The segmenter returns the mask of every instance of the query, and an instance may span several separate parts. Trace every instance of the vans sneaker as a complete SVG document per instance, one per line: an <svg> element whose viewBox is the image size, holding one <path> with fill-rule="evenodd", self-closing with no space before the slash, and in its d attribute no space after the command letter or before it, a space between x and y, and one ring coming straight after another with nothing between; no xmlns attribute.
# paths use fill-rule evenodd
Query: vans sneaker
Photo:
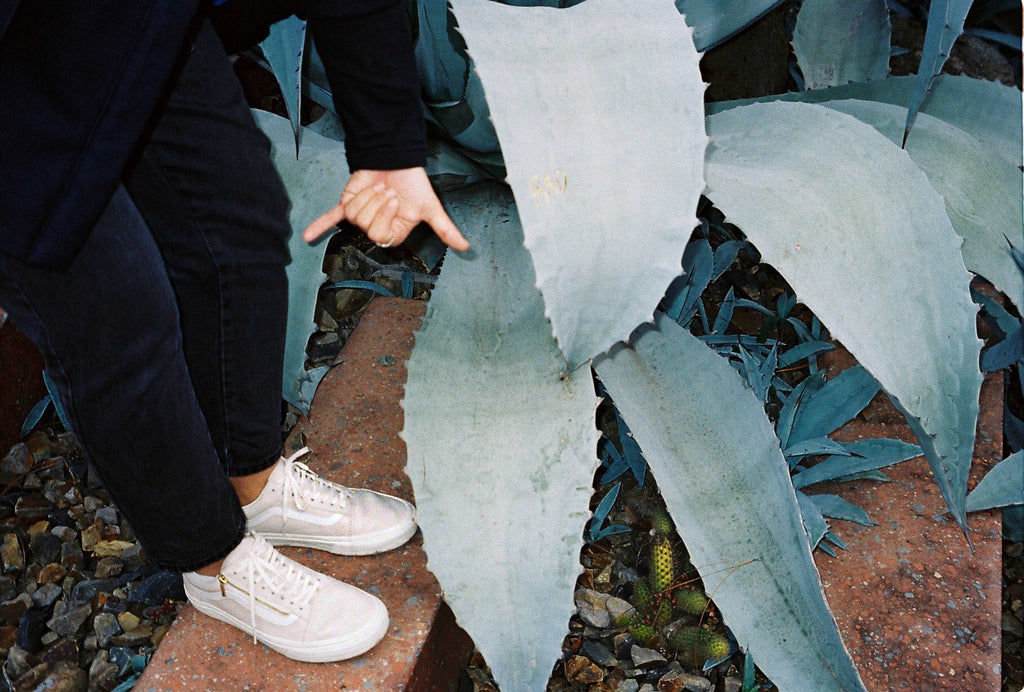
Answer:
<svg viewBox="0 0 1024 692"><path fill-rule="evenodd" d="M280 460L259 497L243 507L250 531L256 532L272 544L316 548L342 555L365 555L390 550L403 544L416 533L415 510L412 504L398 498L364 489L350 489L323 479L296 459L310 450L303 448L291 456Z"/></svg>
<svg viewBox="0 0 1024 692"><path fill-rule="evenodd" d="M357 588L316 572L280 554L267 541L250 533L224 560L220 573L215 577L191 572L183 574L184 588L190 602L201 612L251 634L254 639L292 659L308 662L330 662L357 656L369 650L383 638L389 626L389 617L385 606L379 599Z"/></svg>

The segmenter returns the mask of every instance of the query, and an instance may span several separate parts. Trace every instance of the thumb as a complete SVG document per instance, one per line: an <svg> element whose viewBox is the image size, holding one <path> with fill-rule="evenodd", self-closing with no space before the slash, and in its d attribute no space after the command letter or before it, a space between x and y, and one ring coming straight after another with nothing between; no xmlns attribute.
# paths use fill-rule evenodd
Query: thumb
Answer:
<svg viewBox="0 0 1024 692"><path fill-rule="evenodd" d="M441 206L439 204L431 215L424 219L432 229L437 237L454 250L461 251L469 250L470 245L458 228Z"/></svg>

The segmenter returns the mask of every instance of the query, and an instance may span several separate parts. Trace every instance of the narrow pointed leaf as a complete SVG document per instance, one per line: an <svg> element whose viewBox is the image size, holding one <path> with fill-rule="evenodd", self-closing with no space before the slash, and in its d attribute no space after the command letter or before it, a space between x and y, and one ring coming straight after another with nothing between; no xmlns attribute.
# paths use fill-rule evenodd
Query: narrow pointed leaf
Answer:
<svg viewBox="0 0 1024 692"><path fill-rule="evenodd" d="M994 372L1008 367L1016 362L1024 361L1024 324L1000 342L983 352L981 360L981 367L984 372Z"/></svg>
<svg viewBox="0 0 1024 692"><path fill-rule="evenodd" d="M921 111L955 126L986 144L996 153L1018 167L1022 165L1022 102L1020 90L1000 83L958 75L943 75L936 78L932 90ZM911 97L915 76L909 75L804 92L793 92L754 99L731 101L708 104L709 115L752 102L799 101L809 103L823 103L834 100L859 99L895 104L905 108Z"/></svg>
<svg viewBox="0 0 1024 692"><path fill-rule="evenodd" d="M818 494L807 496L815 505L824 516L850 521L867 526L875 525L864 510L856 505L836 495L830 494Z"/></svg>
<svg viewBox="0 0 1024 692"><path fill-rule="evenodd" d="M807 534L808 544L812 550L819 545L829 529L828 523L821 511L813 501L806 495L798 490L796 493L803 523Z"/></svg>
<svg viewBox="0 0 1024 692"><path fill-rule="evenodd" d="M698 50L705 51L721 43L751 24L782 3L782 0L675 0L678 11L686 17L688 24L694 28L694 41Z"/></svg>
<svg viewBox="0 0 1024 692"><path fill-rule="evenodd" d="M302 82L301 75L304 49L306 40L306 22L293 15L272 25L269 34L260 46L280 87L293 132L296 153L299 147L300 129L300 111Z"/></svg>
<svg viewBox="0 0 1024 692"><path fill-rule="evenodd" d="M308 131L302 133L302 146L297 159L294 151L292 133L288 120L264 111L253 110L257 124L272 142L272 159L291 199L290 220L293 231L289 243L291 262L286 268L289 284L289 304L282 389L283 397L304 412L308 412L316 387L326 370L305 370L307 340L315 330L314 313L318 291L326 278L322 266L330 234L326 234L311 246L302 240L301 231L326 210L335 205L350 174L342 144Z"/></svg>
<svg viewBox="0 0 1024 692"><path fill-rule="evenodd" d="M971 512L998 507L1006 507L1024 504L1024 451L1018 450L992 468L967 497L967 510Z"/></svg>
<svg viewBox="0 0 1024 692"><path fill-rule="evenodd" d="M893 439L880 438L864 440L843 444L849 454L832 456L793 476L793 485L799 489L820 482L841 479L868 471L872 471L920 456L922 451L919 446Z"/></svg>
<svg viewBox="0 0 1024 692"><path fill-rule="evenodd" d="M1007 239L1015 246L1024 248L1024 221L1021 202L1024 183L1020 170L962 130L922 112L918 117L914 130L906 143L906 150L945 201L947 212L957 234L965 238L962 249L965 264L969 270L986 278L1009 297L1017 307L1024 306L1024 274L1016 266ZM895 143L900 143L905 110L895 105L859 100L830 101L822 105L847 113L872 126Z"/></svg>
<svg viewBox="0 0 1024 692"><path fill-rule="evenodd" d="M974 0L931 0L927 26L921 61L915 81L913 93L909 102L905 124L903 141L905 142L913 126L917 115L931 88L935 78L940 74L956 40L963 31L964 22Z"/></svg>
<svg viewBox="0 0 1024 692"><path fill-rule="evenodd" d="M649 320L671 280L679 274L679 260L696 220L696 206L703 188L703 154L707 140L703 130L703 84L690 29L668 0L594 0L566 9L510 7L483 0L455 0L452 4L475 67L484 84L491 114L504 154L510 183L517 200L525 235L553 331L572 368L627 337L636 325Z"/></svg>
<svg viewBox="0 0 1024 692"><path fill-rule="evenodd" d="M409 450L407 472L413 484L430 569L436 575L457 618L483 654L503 691L528 692L544 689L574 610L573 595L596 462L596 398L588 368L563 376L564 363L547 323L510 193L504 186L492 184L446 195L447 210L474 246L468 254L447 256L408 366L403 437Z"/></svg>
<svg viewBox="0 0 1024 692"><path fill-rule="evenodd" d="M786 464L766 414L729 365L667 317L659 316L655 325L638 328L629 346L619 344L594 362L594 368L642 447L691 559L737 640L756 657L763 671L783 691L863 690L823 597Z"/></svg>
<svg viewBox="0 0 1024 692"><path fill-rule="evenodd" d="M807 89L813 89L887 77L891 29L885 0L804 0L798 13L792 43Z"/></svg>
<svg viewBox="0 0 1024 692"><path fill-rule="evenodd" d="M850 452L845 449L841 444L825 437L802 441L786 447L783 454L787 457L799 457L817 455L834 455L849 456Z"/></svg>
<svg viewBox="0 0 1024 692"><path fill-rule="evenodd" d="M966 532L964 505L968 470L971 462L981 380L978 362L981 344L975 333L976 306L970 301L968 274L942 200L908 155L872 128L844 114L814 105L776 102L733 109L708 118L708 127L714 141L707 160L708 196L745 232L767 262L780 271L802 300L885 389L904 414L922 446L944 498L958 524ZM825 161L842 162L841 166L821 165Z"/></svg>
<svg viewBox="0 0 1024 692"><path fill-rule="evenodd" d="M808 397L797 410L790 437L791 442L819 438L830 434L852 419L866 407L879 390L879 385L871 375L861 366L854 366L842 372Z"/></svg>

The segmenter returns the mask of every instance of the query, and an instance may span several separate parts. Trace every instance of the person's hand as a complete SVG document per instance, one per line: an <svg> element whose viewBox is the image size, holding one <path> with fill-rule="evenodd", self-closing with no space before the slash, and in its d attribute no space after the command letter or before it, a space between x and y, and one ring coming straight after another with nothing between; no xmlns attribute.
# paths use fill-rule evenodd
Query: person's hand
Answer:
<svg viewBox="0 0 1024 692"><path fill-rule="evenodd" d="M343 190L339 203L308 226L303 233L303 239L310 243L343 220L347 220L362 229L371 240L384 247L401 244L419 222L426 222L444 243L456 250L463 251L469 248L469 244L446 213L435 193L423 167L397 170L358 170L353 174Z"/></svg>

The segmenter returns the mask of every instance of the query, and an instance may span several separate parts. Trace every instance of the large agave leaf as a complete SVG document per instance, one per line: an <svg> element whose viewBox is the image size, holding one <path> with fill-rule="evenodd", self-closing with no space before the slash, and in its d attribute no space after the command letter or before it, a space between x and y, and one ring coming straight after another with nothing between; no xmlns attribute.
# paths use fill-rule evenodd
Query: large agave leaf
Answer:
<svg viewBox="0 0 1024 692"><path fill-rule="evenodd" d="M342 144L307 130L302 131L302 146L297 159L293 147L293 134L288 120L264 111L253 110L256 122L272 142L272 158L288 192L291 202L290 219L292 230L290 241L291 262L287 268L289 287L289 303L282 390L283 398L307 413L315 390L327 368L308 371L304 368L306 343L317 326L313 319L317 294L326 277L322 270L323 257L327 247L328 233L311 246L301 239L301 231L318 216L337 202L341 191L350 174Z"/></svg>
<svg viewBox="0 0 1024 692"><path fill-rule="evenodd" d="M970 300L968 275L959 250L960 238L954 233L940 197L907 154L869 126L849 116L817 105L781 103L747 105L709 117L707 125L713 141L707 161L708 195L747 235L768 263L780 271L800 297L894 399L917 436L954 518L966 533L964 502L968 470L971 462L981 380L978 364L981 343L975 335L976 306Z"/></svg>
<svg viewBox="0 0 1024 692"><path fill-rule="evenodd" d="M862 82L887 76L891 29L885 0L804 0L800 8L794 30L792 45L808 90L854 82Z"/></svg>
<svg viewBox="0 0 1024 692"><path fill-rule="evenodd" d="M922 57L914 85L913 93L909 102L905 123L903 140L904 144L915 122L917 115L935 79L940 74L956 40L963 31L965 19L974 0L931 0Z"/></svg>
<svg viewBox="0 0 1024 692"><path fill-rule="evenodd" d="M642 448L692 560L730 629L781 691L864 690L823 597L782 450L763 409L729 364L668 318L660 315L653 326L641 326L628 345L619 345L594 361L595 370Z"/></svg>
<svg viewBox="0 0 1024 692"><path fill-rule="evenodd" d="M721 43L754 22L762 16L781 4L783 0L674 0L679 12L686 16L688 24L694 28L694 42L698 50L705 51Z"/></svg>
<svg viewBox="0 0 1024 692"><path fill-rule="evenodd" d="M293 131L296 153L299 145L300 121L300 110L302 83L301 74L306 36L306 22L295 16L291 16L272 25L267 37L260 46L282 91L283 98Z"/></svg>
<svg viewBox="0 0 1024 692"><path fill-rule="evenodd" d="M958 127L989 146L1015 166L1022 166L1022 102L1020 90L1003 84L963 76L941 75L934 81L931 93L921 111ZM831 100L856 99L884 102L904 106L910 100L914 85L914 76L910 75L850 84L831 88L750 99L708 104L709 115L752 102L787 101L801 101L809 103L824 103Z"/></svg>
<svg viewBox="0 0 1024 692"><path fill-rule="evenodd" d="M512 8L481 0L457 0L452 4L477 70L483 80L531 255L553 332L572 369L627 336L637 324L649 320L670 281L680 273L679 259L696 220L696 205L703 187L703 85L689 28L668 0L593 0L569 9Z"/></svg>
<svg viewBox="0 0 1024 692"><path fill-rule="evenodd" d="M511 195L506 187L493 183L446 195L448 212L474 246L466 255L448 254L409 362L403 437L408 447L408 474L413 484L430 568L438 578L457 618L484 655L503 691L544 690L573 610L573 592L596 459L595 395L589 369L563 376L564 363L546 321Z"/></svg>
<svg viewBox="0 0 1024 692"><path fill-rule="evenodd" d="M1019 170L962 130L926 114L919 114L914 130L906 142L907 151L945 201L946 209L955 230L964 240L962 251L967 268L989 280L1019 307L1024 306L1024 277L1013 258L1007 240L1015 247L1024 247L1024 220L1022 216L1022 177ZM851 115L871 125L897 145L901 142L905 110L899 106L869 101L828 101L822 105Z"/></svg>

